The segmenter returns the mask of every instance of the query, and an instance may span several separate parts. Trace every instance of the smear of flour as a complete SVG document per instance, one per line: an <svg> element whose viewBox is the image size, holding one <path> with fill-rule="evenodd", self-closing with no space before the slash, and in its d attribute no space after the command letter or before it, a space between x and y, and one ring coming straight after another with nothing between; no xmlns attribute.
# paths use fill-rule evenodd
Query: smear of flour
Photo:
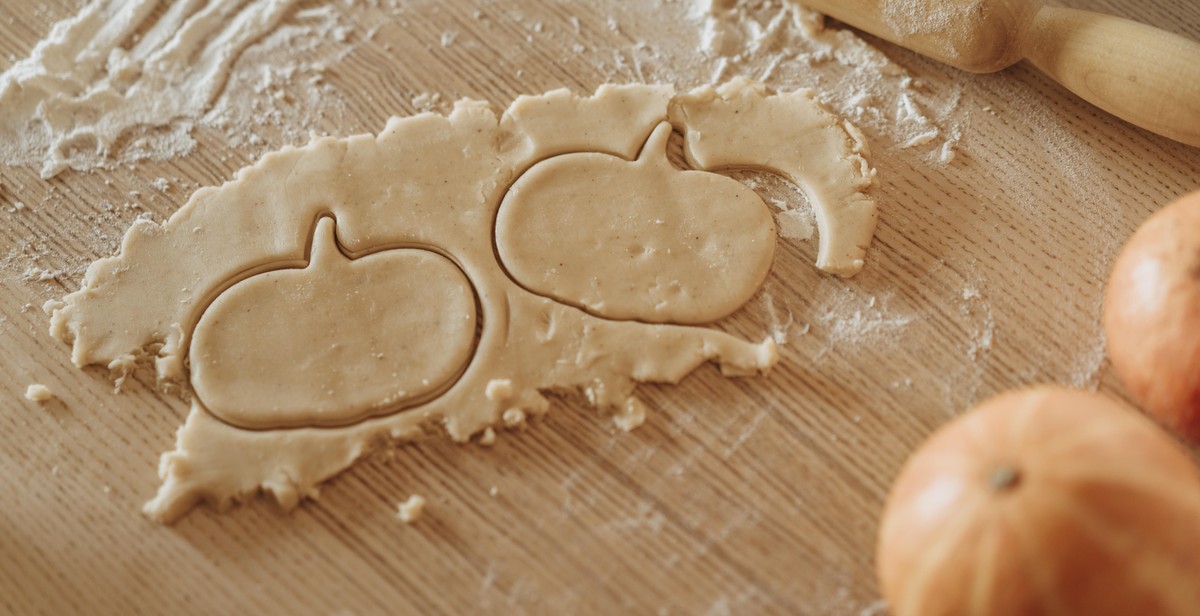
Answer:
<svg viewBox="0 0 1200 616"><path fill-rule="evenodd" d="M816 331L825 333L827 340L825 347L813 357L815 362L834 349L854 351L869 347L877 348L895 345L900 342L908 326L916 319L916 315L891 309L891 295L869 295L850 287L836 287L814 306L811 312L816 318Z"/></svg>
<svg viewBox="0 0 1200 616"><path fill-rule="evenodd" d="M749 170L747 171L731 171L729 174L753 190L767 203L773 206L778 233L780 237L801 241L811 240L816 232L816 216L811 203L804 191L778 174Z"/></svg>
<svg viewBox="0 0 1200 616"><path fill-rule="evenodd" d="M980 11L984 0L973 0L950 2L927 0L885 0L882 4L882 11L886 23L895 34L902 37L942 33L959 26L968 20L971 14Z"/></svg>
<svg viewBox="0 0 1200 616"><path fill-rule="evenodd" d="M786 209L776 215L776 219L779 235L784 238L789 239L808 240L812 238L815 230L814 218L811 212L797 209Z"/></svg>
<svg viewBox="0 0 1200 616"><path fill-rule="evenodd" d="M301 64L296 54L315 49L317 41L329 53L345 46L347 27L339 35L336 12L330 7L293 11L296 0L201 0L164 3L160 0L93 0L72 17L56 23L47 38L38 43L29 55L0 76L0 159L7 165L40 165L42 177L49 178L69 168L85 171L119 162L169 158L187 153L196 145L190 134L198 121L226 130L236 126L241 136L248 126L283 123L281 106L295 108L292 126L311 124L317 99L291 100L277 86L294 81L300 73L319 73L321 63ZM255 139L232 139L235 146ZM319 79L309 79L308 86L319 86ZM252 57L251 67L238 61Z"/></svg>
<svg viewBox="0 0 1200 616"><path fill-rule="evenodd" d="M959 307L961 316L970 329L965 353L967 358L972 362L977 362L983 359L991 353L996 333L996 325L990 303L984 300L982 293L978 288L971 286L963 288L962 297L963 302Z"/></svg>
<svg viewBox="0 0 1200 616"><path fill-rule="evenodd" d="M686 15L699 26L699 49L714 68L712 81L724 80L733 74L751 72L760 80L813 87L822 101L876 138L883 137L902 149L913 149L922 153L928 163L945 164L952 162L962 130L950 115L957 107L962 91L934 92L878 50L849 30L827 28L821 15L792 3L722 0L691 0ZM900 11L912 3L892 2L889 10ZM913 22L912 27L937 26L923 21ZM935 12L952 20L954 11Z"/></svg>
<svg viewBox="0 0 1200 616"><path fill-rule="evenodd" d="M194 148L193 129L200 124L226 132L230 145L258 154L287 143L303 142L321 120L342 110L342 98L323 82L323 73L379 28L411 11L437 9L431 2L329 3L297 6L298 0L199 0L171 3L160 0L93 0L74 16L57 23L31 53L0 76L0 161L12 165L39 165L45 178L69 168L86 170L149 158L160 160L186 154ZM690 0L681 5L669 1L612 5L608 27L636 39L633 47L613 53L578 48L581 56L615 81L665 82L687 87L744 74L779 88L813 87L826 104L864 129L868 136L921 152L930 163L953 162L961 130L948 116L957 106L959 91L934 93L851 31L826 28L822 16L793 4L764 1ZM442 30L428 44L446 47L475 43L458 30ZM541 21L528 24L529 38L556 36ZM413 103L422 108L437 107L439 92L428 92ZM802 235L803 227L788 224L791 233Z"/></svg>

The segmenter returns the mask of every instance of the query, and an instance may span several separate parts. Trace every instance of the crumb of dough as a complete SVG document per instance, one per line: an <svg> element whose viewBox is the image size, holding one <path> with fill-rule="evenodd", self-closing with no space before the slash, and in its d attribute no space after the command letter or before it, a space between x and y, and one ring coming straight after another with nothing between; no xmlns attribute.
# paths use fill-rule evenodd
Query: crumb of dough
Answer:
<svg viewBox="0 0 1200 616"><path fill-rule="evenodd" d="M412 524L419 520L426 504L426 499L419 495L412 495L405 501L398 505L397 517L405 524Z"/></svg>
<svg viewBox="0 0 1200 616"><path fill-rule="evenodd" d="M32 384L27 387L25 394L25 398L30 401L40 403L44 403L54 398L55 396L51 389L44 385L40 384Z"/></svg>
<svg viewBox="0 0 1200 616"><path fill-rule="evenodd" d="M412 98L411 105L419 111L425 112L432 111L440 106L442 102L441 94L433 93L424 92L419 94Z"/></svg>
<svg viewBox="0 0 1200 616"><path fill-rule="evenodd" d="M491 486L489 489L489 495L493 497L495 497L498 495L499 491L497 486Z"/></svg>
<svg viewBox="0 0 1200 616"><path fill-rule="evenodd" d="M939 162L944 165L948 165L956 159L957 154L956 150L957 142L953 140L947 140L942 146L939 152Z"/></svg>
<svg viewBox="0 0 1200 616"><path fill-rule="evenodd" d="M489 427L484 430L482 435L479 440L479 443L484 446L490 446L494 444L496 440L496 435L494 429Z"/></svg>
<svg viewBox="0 0 1200 616"><path fill-rule="evenodd" d="M488 400L495 401L505 400L511 398L514 392L512 381L509 379L492 379L486 384L485 394Z"/></svg>
<svg viewBox="0 0 1200 616"><path fill-rule="evenodd" d="M630 398L626 401L622 410L613 416L614 423L623 431L629 432L639 427L645 422L646 416L646 407L641 401L635 398Z"/></svg>
<svg viewBox="0 0 1200 616"><path fill-rule="evenodd" d="M526 415L524 411L518 408L510 408L502 413L502 419L505 425L510 428L515 428L524 424L526 417Z"/></svg>

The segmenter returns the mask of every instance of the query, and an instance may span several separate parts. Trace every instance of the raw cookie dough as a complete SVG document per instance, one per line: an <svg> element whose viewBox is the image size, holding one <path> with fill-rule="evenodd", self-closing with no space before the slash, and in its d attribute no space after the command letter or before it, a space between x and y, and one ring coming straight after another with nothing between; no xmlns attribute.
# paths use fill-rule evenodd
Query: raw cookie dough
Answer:
<svg viewBox="0 0 1200 616"><path fill-rule="evenodd" d="M659 201L674 225L690 224L718 247L726 231L756 244L701 255L724 282L708 285L708 270L665 261L666 286L688 290L646 298L613 285L581 286L578 279L544 279L537 251L510 242L536 240L497 216L511 188L554 157L602 155L636 169L662 146L666 122L684 135L690 159L703 168L748 167L776 170L804 188L817 210L821 244L820 267L846 276L858 270L875 223L874 203L864 193L874 179L856 132L820 107L809 93L775 94L756 84L741 81L680 96L665 86L602 86L591 98L560 91L519 99L499 118L486 103L464 100L446 117L430 114L391 120L381 134L328 139L270 154L221 187L201 189L162 226L139 220L126 235L119 255L91 265L80 290L52 307L51 333L73 344L74 363L126 366L152 358L161 381L195 386L190 413L158 470L164 484L144 512L167 523L204 501L222 509L259 490L271 493L285 509L317 494L318 485L382 443L413 438L435 424L460 442L548 410L544 390L581 390L592 404L614 413L619 426L633 429L646 411L632 394L637 382L676 382L705 361L715 361L727 376L763 373L779 359L773 340L750 343L714 329L685 325L724 315L749 299L760 283L774 243L771 217L762 202L717 177L701 180L736 199L732 207L748 220L683 219L686 204ZM657 270L625 264L626 249L606 252L601 241L592 263L573 262L571 275L600 281L613 269L637 277ZM264 382L274 374L301 388L347 387L329 400L302 400ZM657 250L704 250L667 228L638 237ZM373 373L387 382L344 384L322 372L349 374L374 360L395 362ZM384 282L370 264L374 259L419 260L413 271ZM234 314L281 301L308 301L308 307L273 307L279 319ZM338 278L306 281L313 292L265 288L339 269ZM337 301L351 304L349 320L371 314L371 323L328 323ZM246 383L220 365L225 360L248 367L250 360L265 364ZM394 306L372 307L374 286L386 284ZM546 230L577 233L575 217L564 217ZM290 331L298 322L303 329L328 324L337 343L310 331ZM222 340L224 322L251 319L232 328L241 341ZM427 328L388 312L414 309ZM669 324L607 317L614 306L630 315ZM659 167L655 173L668 178L680 172ZM649 289L656 281L633 280L627 282ZM596 211L584 210L581 219L596 222ZM711 213L711 203L696 203L697 212Z"/></svg>
<svg viewBox="0 0 1200 616"><path fill-rule="evenodd" d="M506 195L497 214L496 242L501 262L516 281L533 292L584 308L600 317L659 323L699 324L719 319L736 311L765 280L774 254L775 230L770 211L754 192L731 178L707 172L677 170L668 162L666 148L672 129L666 121L657 126L635 161L598 153L571 153L542 161L523 174Z"/></svg>
<svg viewBox="0 0 1200 616"><path fill-rule="evenodd" d="M387 250L350 260L337 248L333 218L322 218L316 226L310 258L304 268L276 270L245 279L218 296L197 323L190 350L191 385L200 403L218 418L251 429L343 425L418 405L445 391L465 368L474 348L477 306L468 280L452 261L432 251L411 248Z"/></svg>

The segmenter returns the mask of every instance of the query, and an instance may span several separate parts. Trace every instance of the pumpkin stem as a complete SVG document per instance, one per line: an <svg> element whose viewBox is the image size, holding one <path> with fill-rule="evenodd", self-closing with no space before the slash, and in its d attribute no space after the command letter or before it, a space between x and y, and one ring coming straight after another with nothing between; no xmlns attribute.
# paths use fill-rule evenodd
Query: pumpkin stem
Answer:
<svg viewBox="0 0 1200 616"><path fill-rule="evenodd" d="M1018 486L1021 481L1021 474L1019 470L1011 466L1005 465L993 469L989 476L988 481L990 487L997 492L1001 492L1010 490Z"/></svg>

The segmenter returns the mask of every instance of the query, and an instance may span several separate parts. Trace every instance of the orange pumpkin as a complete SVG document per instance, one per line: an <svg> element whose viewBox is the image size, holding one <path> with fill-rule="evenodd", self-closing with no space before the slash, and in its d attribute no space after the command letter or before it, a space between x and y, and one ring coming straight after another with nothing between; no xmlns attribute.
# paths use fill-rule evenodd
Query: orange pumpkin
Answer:
<svg viewBox="0 0 1200 616"><path fill-rule="evenodd" d="M1134 410L1101 395L1047 387L1004 395L987 402L941 429L906 463L889 496L880 529L877 564L882 590L894 616L1033 616L1062 614L1096 616L1195 616L1200 614L1200 470L1172 438Z"/></svg>
<svg viewBox="0 0 1200 616"><path fill-rule="evenodd" d="M1147 221L1125 246L1114 267L1105 298L1104 323L1112 362L1118 376L1132 395L1147 411L1169 427L1200 444L1200 191L1166 206Z"/></svg>

